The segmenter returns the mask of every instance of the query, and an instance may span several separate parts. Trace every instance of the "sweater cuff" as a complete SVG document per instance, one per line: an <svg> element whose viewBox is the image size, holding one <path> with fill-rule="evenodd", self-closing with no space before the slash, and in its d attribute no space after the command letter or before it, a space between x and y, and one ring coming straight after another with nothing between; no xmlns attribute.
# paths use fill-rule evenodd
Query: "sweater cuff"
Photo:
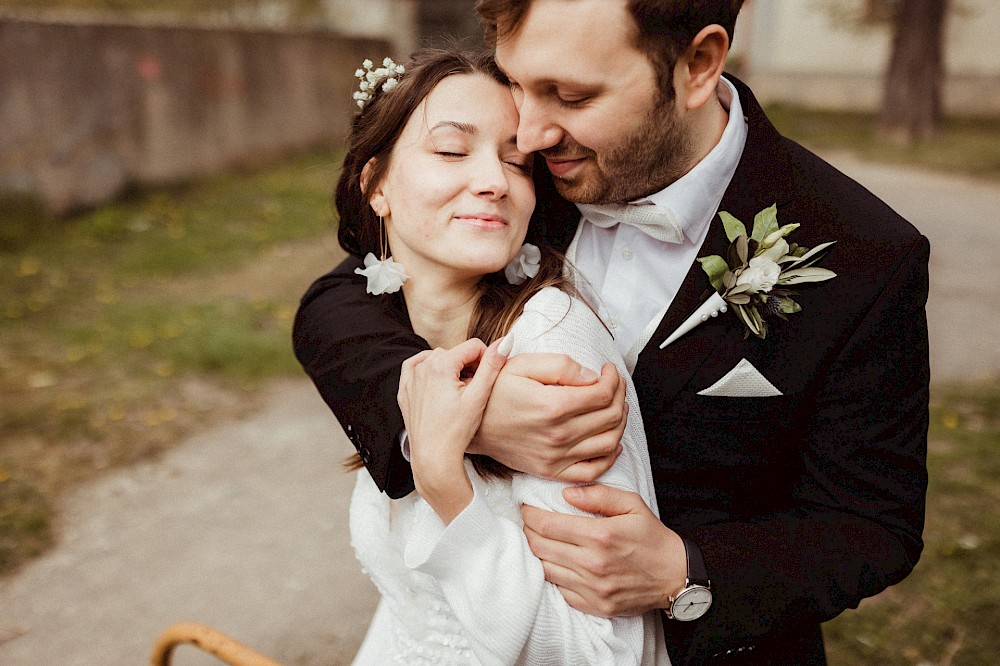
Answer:
<svg viewBox="0 0 1000 666"><path fill-rule="evenodd" d="M407 567L426 573L440 580L444 579L453 567L461 569L476 552L495 537L493 525L496 518L480 494L480 489L473 483L474 493L472 502L446 526L429 505L423 502L417 515L404 551L404 562Z"/></svg>

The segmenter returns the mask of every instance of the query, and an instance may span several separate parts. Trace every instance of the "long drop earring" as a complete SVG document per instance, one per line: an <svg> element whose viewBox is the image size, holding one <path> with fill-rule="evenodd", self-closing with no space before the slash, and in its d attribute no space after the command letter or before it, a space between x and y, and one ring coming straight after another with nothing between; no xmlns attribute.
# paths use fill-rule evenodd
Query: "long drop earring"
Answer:
<svg viewBox="0 0 1000 666"><path fill-rule="evenodd" d="M379 223L379 235L380 259L384 262L387 258L387 240L384 219L382 215L378 215Z"/></svg>
<svg viewBox="0 0 1000 666"><path fill-rule="evenodd" d="M399 290L408 278L402 265L392 260L388 253L388 244L387 233L382 215L376 213L378 217L378 226L380 258L376 258L374 254L370 252L365 256L364 262L365 268L356 268L354 272L367 277L367 293L375 295L394 293Z"/></svg>

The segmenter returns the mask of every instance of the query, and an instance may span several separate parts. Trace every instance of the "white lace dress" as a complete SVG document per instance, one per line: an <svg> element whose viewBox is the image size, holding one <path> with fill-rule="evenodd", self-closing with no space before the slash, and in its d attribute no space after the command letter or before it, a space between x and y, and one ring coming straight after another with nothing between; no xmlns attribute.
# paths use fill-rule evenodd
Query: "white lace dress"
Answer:
<svg viewBox="0 0 1000 666"><path fill-rule="evenodd" d="M350 509L351 537L356 556L383 596L354 663L360 665L477 664L609 664L668 664L658 612L635 617L607 619L585 614L569 607L556 587L544 580L541 563L531 552L523 533L519 507L522 503L565 513L582 514L562 499L563 484L517 473L511 481L483 480L466 464L475 491L472 503L446 527L416 492L394 501L380 492L365 469L359 471ZM552 287L535 294L510 332L514 354L526 352L562 352L597 372L605 362L615 362L628 385L629 420L623 439L624 451L600 482L639 493L655 513L657 509L646 443L634 388L608 331L585 304Z"/></svg>

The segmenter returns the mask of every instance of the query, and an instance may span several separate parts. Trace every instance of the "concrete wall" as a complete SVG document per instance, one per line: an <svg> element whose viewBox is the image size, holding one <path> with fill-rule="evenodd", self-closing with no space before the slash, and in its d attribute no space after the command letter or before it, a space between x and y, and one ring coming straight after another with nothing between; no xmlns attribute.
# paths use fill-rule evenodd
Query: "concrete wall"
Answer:
<svg viewBox="0 0 1000 666"><path fill-rule="evenodd" d="M38 195L57 213L98 203L115 195L129 183L152 184L181 180L345 137L353 106L354 71L363 59L391 52L387 41L315 32L289 32L154 26L47 23L0 18L0 191Z"/></svg>
<svg viewBox="0 0 1000 666"><path fill-rule="evenodd" d="M880 107L882 96L882 76L890 58L891 34L887 25L879 24L860 27L849 19L861 15L863 0L748 0L739 19L733 53L738 55L742 72L763 102L783 102L812 107L851 110L874 110ZM996 37L1000 32L1000 3L996 0L955 0L948 18L944 46L946 77L943 92L946 112L953 115L1000 115L1000 49L996 48Z"/></svg>

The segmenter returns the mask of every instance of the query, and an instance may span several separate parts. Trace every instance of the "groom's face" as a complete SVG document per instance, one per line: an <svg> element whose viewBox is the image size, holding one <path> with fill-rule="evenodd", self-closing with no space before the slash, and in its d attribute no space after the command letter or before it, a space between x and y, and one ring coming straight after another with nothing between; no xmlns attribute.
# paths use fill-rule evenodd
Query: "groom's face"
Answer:
<svg viewBox="0 0 1000 666"><path fill-rule="evenodd" d="M648 57L636 47L632 33L635 24L624 0L534 0L514 34L499 36L496 53L498 62L511 81L519 112L518 147L522 152L541 152L562 196L579 203L606 203L634 199L657 191L682 175L690 151L683 117L672 102L665 102L657 87L656 72Z"/></svg>

